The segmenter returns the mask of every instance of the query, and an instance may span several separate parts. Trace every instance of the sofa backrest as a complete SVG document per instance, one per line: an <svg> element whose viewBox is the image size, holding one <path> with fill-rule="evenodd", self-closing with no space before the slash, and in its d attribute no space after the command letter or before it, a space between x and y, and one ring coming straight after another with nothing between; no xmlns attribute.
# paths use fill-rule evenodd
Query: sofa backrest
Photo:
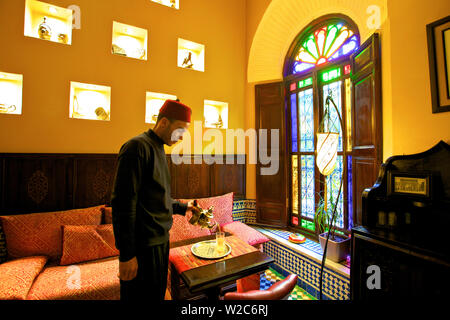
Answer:
<svg viewBox="0 0 450 320"><path fill-rule="evenodd" d="M62 251L62 235L61 226L66 225L100 225L102 218L102 205L88 208L61 211L5 216L0 216L0 220L2 225L6 240L6 246L8 254L8 260L35 255L41 255L48 256L50 261L57 261L61 257Z"/></svg>

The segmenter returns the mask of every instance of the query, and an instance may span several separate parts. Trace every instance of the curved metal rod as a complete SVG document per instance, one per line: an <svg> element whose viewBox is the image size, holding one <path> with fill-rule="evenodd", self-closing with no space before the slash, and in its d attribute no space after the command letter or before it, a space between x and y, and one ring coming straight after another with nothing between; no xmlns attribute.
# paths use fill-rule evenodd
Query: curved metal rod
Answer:
<svg viewBox="0 0 450 320"><path fill-rule="evenodd" d="M323 274L323 270L325 262L329 238L332 228L336 213L337 206L341 192L344 178L346 173L346 160L344 155L343 157L343 169L338 194L336 200L336 204L334 207L333 213L328 231L323 254L322 259L320 274L320 300L322 300L322 290ZM330 100L331 101L336 111L339 118L339 122L341 127L342 135L343 136L344 129L343 122L338 109L333 100L331 96L331 91L327 96L325 104L329 105ZM324 200L327 201L327 199Z"/></svg>

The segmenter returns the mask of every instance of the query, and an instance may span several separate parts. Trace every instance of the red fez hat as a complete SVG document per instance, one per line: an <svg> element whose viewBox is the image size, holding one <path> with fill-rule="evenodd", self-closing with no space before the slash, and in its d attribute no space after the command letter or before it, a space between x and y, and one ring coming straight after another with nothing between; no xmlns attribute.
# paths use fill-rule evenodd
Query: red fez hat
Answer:
<svg viewBox="0 0 450 320"><path fill-rule="evenodd" d="M171 100L166 100L159 112L160 115L169 118L186 122L191 122L191 118L192 110L187 106L177 101Z"/></svg>

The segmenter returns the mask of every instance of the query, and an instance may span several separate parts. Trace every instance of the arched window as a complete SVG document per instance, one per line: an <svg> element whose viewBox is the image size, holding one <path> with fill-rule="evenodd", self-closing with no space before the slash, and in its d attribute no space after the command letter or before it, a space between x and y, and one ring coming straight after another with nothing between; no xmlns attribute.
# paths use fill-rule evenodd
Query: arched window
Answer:
<svg viewBox="0 0 450 320"><path fill-rule="evenodd" d="M318 235L318 228L313 219L326 182L328 192L328 202L332 196L336 200L344 163L347 165L347 172L338 204L337 227L342 232L350 231L352 224L352 180L351 159L352 155L351 130L352 86L350 76L351 72L350 55L360 47L360 37L357 27L348 17L337 15L323 17L313 22L301 32L291 46L285 61L284 70L284 80L287 97L287 121L289 183L290 201L289 200L290 226L314 235ZM324 113L326 97L330 94L338 109L344 123L344 130L340 132L337 166L333 173L325 178L319 172L315 164L316 157L315 152L317 129ZM338 116L332 106L330 112L331 118L338 123Z"/></svg>

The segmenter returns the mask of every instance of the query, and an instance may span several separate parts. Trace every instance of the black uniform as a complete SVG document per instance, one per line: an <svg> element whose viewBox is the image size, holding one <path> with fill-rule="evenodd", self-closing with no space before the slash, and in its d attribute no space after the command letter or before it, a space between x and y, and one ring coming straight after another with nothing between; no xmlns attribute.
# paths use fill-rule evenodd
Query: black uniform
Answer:
<svg viewBox="0 0 450 320"><path fill-rule="evenodd" d="M172 214L178 214L185 215L188 206L171 199L171 180L164 149L164 142L151 129L149 131L131 139L121 147L118 157L118 164L111 201L114 233L117 247L120 253L119 260L125 262L136 256L138 261L138 273L136 278L130 281L121 281L121 300L133 300L144 299L148 301L163 300L167 284L168 259L169 251L169 231L173 223Z"/></svg>

